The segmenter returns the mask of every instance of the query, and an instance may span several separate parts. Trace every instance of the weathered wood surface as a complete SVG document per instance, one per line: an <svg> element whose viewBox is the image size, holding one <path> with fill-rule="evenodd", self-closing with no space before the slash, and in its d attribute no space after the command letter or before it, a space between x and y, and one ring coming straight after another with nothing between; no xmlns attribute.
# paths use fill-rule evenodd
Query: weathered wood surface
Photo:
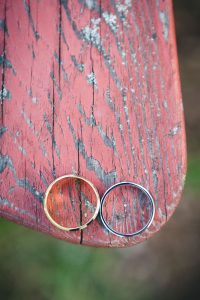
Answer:
<svg viewBox="0 0 200 300"><path fill-rule="evenodd" d="M123 247L133 245L146 239L160 229L172 215L180 199L186 171L186 155L184 122L177 61L172 5L171 0L144 1L116 0L87 1L57 0L48 1L40 0L0 0L0 26L1 114L0 141L1 145L0 168L0 215L6 218L70 242L109 247ZM101 196L110 185L121 180L129 180L143 185L150 191L155 199L156 207L155 219L151 227L141 235L133 238L121 238L107 233L101 225L100 220L96 220L82 232L64 232L51 225L44 214L42 201L46 188L56 177L71 173L78 174L87 178L95 184ZM107 215L115 229L129 230L141 225L141 204L138 199L134 203L129 191L125 193L126 205L110 201L107 206ZM84 212L77 209L75 204L74 213L80 222ZM74 223L74 217L72 212L69 221ZM146 209L142 220L149 216ZM85 196L86 203L91 200ZM88 203L87 208L94 204Z"/></svg>

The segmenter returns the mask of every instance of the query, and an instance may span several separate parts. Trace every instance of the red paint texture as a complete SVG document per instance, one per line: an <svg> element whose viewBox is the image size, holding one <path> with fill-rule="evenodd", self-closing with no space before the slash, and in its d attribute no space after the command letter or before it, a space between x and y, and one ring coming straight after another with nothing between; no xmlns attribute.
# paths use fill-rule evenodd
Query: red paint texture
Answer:
<svg viewBox="0 0 200 300"><path fill-rule="evenodd" d="M171 0L161 1L51 1L5 0L0 0L1 108L0 215L4 217L67 241L102 247L121 247L130 246L145 240L161 228L173 213L180 200L186 169L186 154L184 122L178 70L172 6ZM156 209L155 219L151 227L141 235L131 238L120 238L107 232L98 219L81 232L64 232L51 225L45 216L42 203L44 193L47 187L56 177L69 173L80 174L93 182L102 196L106 189L116 182L127 180L141 184L149 190L155 199ZM107 206L107 216L115 229L124 230L141 226L141 216L144 207L139 205L137 194L133 199L130 192L124 197L128 208L128 217L123 210L123 202L114 205L115 201L111 199ZM72 211L67 219L74 222L74 216ZM80 218L85 213L76 209ZM144 221L148 216L148 211L144 210Z"/></svg>

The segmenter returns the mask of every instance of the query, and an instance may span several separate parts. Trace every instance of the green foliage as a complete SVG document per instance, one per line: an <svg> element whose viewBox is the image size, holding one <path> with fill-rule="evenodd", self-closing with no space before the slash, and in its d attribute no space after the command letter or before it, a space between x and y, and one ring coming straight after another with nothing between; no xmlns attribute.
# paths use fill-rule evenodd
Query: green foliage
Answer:
<svg viewBox="0 0 200 300"><path fill-rule="evenodd" d="M190 158L189 156L188 167L186 179L186 189L193 190L198 191L196 192L200 191L200 155L191 155Z"/></svg>
<svg viewBox="0 0 200 300"><path fill-rule="evenodd" d="M120 252L116 250L92 248L69 244L30 230L1 219L0 224L1 247L0 248L0 268L1 276L0 283L1 299L12 300L12 299L19 300L41 300L52 299L63 300L67 299L72 300L108 299L113 298L116 300L125 299L130 299L134 286L133 282L127 281L123 281L123 274L119 273L118 269L120 258ZM144 292L143 289L135 299L139 299ZM115 273L118 273L117 277Z"/></svg>

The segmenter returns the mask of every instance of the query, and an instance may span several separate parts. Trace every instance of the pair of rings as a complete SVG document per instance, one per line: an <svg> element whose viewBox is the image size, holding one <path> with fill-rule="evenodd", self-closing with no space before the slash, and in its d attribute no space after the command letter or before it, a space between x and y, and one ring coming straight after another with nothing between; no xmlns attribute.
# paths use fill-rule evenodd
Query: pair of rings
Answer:
<svg viewBox="0 0 200 300"><path fill-rule="evenodd" d="M93 183L81 176L74 175L70 174L71 175L66 175L59 177L50 184L46 191L44 199L44 210L47 217L52 224L58 228L62 230L68 231L81 230L85 229L93 220L95 220L99 213L102 223L108 231L120 237L129 237L138 235L145 231L152 223L154 218L155 212L155 206L153 198L147 189L140 185L132 182L126 181L120 182L113 185L106 191L101 199L97 190ZM77 227L66 227L58 223L52 216L48 207L48 199L51 194L52 197L53 190L60 182L62 185L62 181L67 181L65 180L70 180L81 181L89 186L92 190L95 196L96 200L96 207L91 218L84 224ZM105 215L105 204L109 194L115 189L121 186L125 186L132 187L136 189L147 197L146 208L148 207L149 213L149 217L147 221L143 227L133 232L125 233L119 232L111 227L106 220Z"/></svg>

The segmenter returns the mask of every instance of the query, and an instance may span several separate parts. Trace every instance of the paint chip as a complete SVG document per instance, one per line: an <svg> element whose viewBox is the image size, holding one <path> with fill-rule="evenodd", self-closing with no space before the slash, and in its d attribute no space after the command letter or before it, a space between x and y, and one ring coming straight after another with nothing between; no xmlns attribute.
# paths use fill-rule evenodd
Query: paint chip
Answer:
<svg viewBox="0 0 200 300"><path fill-rule="evenodd" d="M104 19L107 24L111 29L115 34L117 31L117 19L116 15L113 14L108 12L104 12L102 15Z"/></svg>
<svg viewBox="0 0 200 300"><path fill-rule="evenodd" d="M169 135L170 136L174 136L180 131L181 127L181 126L179 123L178 125L171 129Z"/></svg>
<svg viewBox="0 0 200 300"><path fill-rule="evenodd" d="M11 94L9 90L4 86L2 86L2 88L0 92L0 100L11 99Z"/></svg>
<svg viewBox="0 0 200 300"><path fill-rule="evenodd" d="M95 8L95 1L93 0L86 0L85 3L88 8L89 10L90 8L90 10Z"/></svg>
<svg viewBox="0 0 200 300"><path fill-rule="evenodd" d="M161 11L159 14L160 19L163 25L163 32L165 40L168 40L169 30L169 21L168 17L167 12Z"/></svg>
<svg viewBox="0 0 200 300"><path fill-rule="evenodd" d="M91 72L91 73L87 75L87 80L89 84L93 86L97 89L97 83L96 78L94 72Z"/></svg>
<svg viewBox="0 0 200 300"><path fill-rule="evenodd" d="M129 7L130 8L132 7L132 3L131 0L125 0L123 4L119 1L117 5L116 6L117 10L119 14L120 18L124 25L127 25L126 17L129 11Z"/></svg>
<svg viewBox="0 0 200 300"><path fill-rule="evenodd" d="M32 102L33 104L37 104L38 102L38 101L37 97L32 97Z"/></svg>
<svg viewBox="0 0 200 300"><path fill-rule="evenodd" d="M74 64L75 67L81 72L85 71L84 70L84 64L82 63L78 63L78 62L75 56L73 55L71 55L71 59Z"/></svg>
<svg viewBox="0 0 200 300"><path fill-rule="evenodd" d="M7 128L2 126L1 128L0 126L0 138L7 130Z"/></svg>
<svg viewBox="0 0 200 300"><path fill-rule="evenodd" d="M95 45L98 49L100 48L101 40L99 32L99 25L101 21L101 19L99 18L92 18L91 21L92 26L86 26L82 31L83 37L86 41L91 43Z"/></svg>

